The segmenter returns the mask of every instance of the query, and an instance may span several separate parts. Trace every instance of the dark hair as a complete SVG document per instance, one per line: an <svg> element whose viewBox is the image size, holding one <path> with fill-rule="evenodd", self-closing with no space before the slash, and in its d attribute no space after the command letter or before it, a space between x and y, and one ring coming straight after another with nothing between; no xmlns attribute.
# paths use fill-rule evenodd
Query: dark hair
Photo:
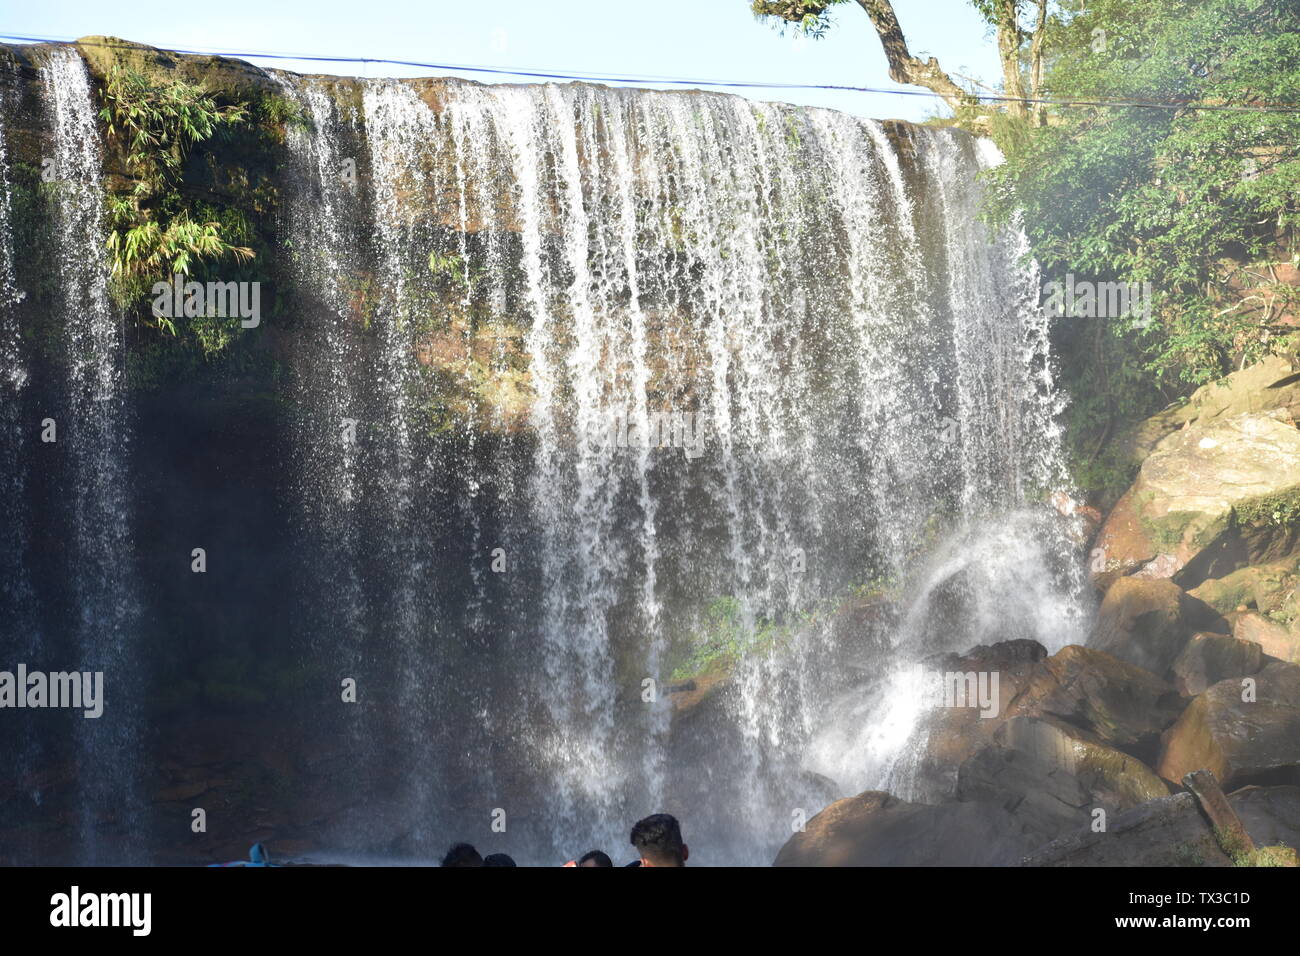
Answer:
<svg viewBox="0 0 1300 956"><path fill-rule="evenodd" d="M516 862L508 855L504 853L493 853L484 858L482 865L485 867L517 867Z"/></svg>
<svg viewBox="0 0 1300 956"><path fill-rule="evenodd" d="M454 843L442 860L441 867L480 867L484 865L484 860L475 848L470 843Z"/></svg>
<svg viewBox="0 0 1300 956"><path fill-rule="evenodd" d="M668 814L660 813L646 817L635 824L631 832L631 843L643 857L664 865L680 865L684 863L683 854L684 847L678 822L674 817Z"/></svg>
<svg viewBox="0 0 1300 956"><path fill-rule="evenodd" d="M613 868L613 863L609 856L600 850L592 850L583 855L578 861L578 866L583 866L589 862L596 867L606 867Z"/></svg>

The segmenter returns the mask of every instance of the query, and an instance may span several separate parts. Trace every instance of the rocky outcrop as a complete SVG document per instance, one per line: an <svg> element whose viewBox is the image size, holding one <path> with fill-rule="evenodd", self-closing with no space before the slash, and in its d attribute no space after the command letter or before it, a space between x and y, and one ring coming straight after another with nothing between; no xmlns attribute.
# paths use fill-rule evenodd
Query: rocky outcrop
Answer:
<svg viewBox="0 0 1300 956"><path fill-rule="evenodd" d="M1242 568L1223 577L1207 580L1188 592L1193 596L1209 605L1222 614L1253 608L1263 614L1293 617L1300 616L1300 603L1297 599L1297 590L1300 586L1300 556L1292 556L1276 562Z"/></svg>
<svg viewBox="0 0 1300 956"><path fill-rule="evenodd" d="M995 803L1013 814L1026 831L1046 841L1087 822L1098 808L1112 814L1167 795L1168 789L1152 770L1135 758L1103 743L1098 737L1053 717L1012 717L999 728L993 745L986 747L960 767L958 797L962 800Z"/></svg>
<svg viewBox="0 0 1300 956"><path fill-rule="evenodd" d="M1091 732L1100 740L1120 750L1154 759L1161 733L1175 721L1184 706L1172 686L1148 671L1094 648L1070 645L1043 661L1007 711L1007 715L1052 716Z"/></svg>
<svg viewBox="0 0 1300 956"><path fill-rule="evenodd" d="M1233 863L1218 845L1193 796L1189 793L1179 793L1145 803L1109 820L1104 830L1094 830L1090 825L1045 845L1024 858L1022 864L1032 866L1229 866Z"/></svg>
<svg viewBox="0 0 1300 956"><path fill-rule="evenodd" d="M780 851L773 865L780 866L989 866L1012 864L1031 849L1034 840L1023 832L1014 817L999 806L982 803L950 803L937 806L904 802L880 791L868 791L831 804L807 822L803 832L795 833Z"/></svg>
<svg viewBox="0 0 1300 956"><path fill-rule="evenodd" d="M1108 819L1104 832L1085 826L1036 850L1021 861L1027 866L1231 866L1237 863L1222 850L1207 819L1192 794L1184 792L1152 801ZM1266 848L1265 858L1285 859L1286 853L1267 852L1295 846L1300 838L1300 788L1291 786L1249 787L1230 793L1227 799L1257 847Z"/></svg>
<svg viewBox="0 0 1300 956"><path fill-rule="evenodd" d="M1294 553L1300 541L1300 435L1293 423L1258 413L1196 422L1162 440L1143 463L1137 480L1099 533L1093 571L1111 574L1134 574L1173 579L1182 586L1193 587L1210 578L1221 577L1243 566L1270 561Z"/></svg>
<svg viewBox="0 0 1300 956"><path fill-rule="evenodd" d="M983 716L980 709L968 707L938 707L928 716L925 728L926 748L917 768L918 790L939 799L951 796L956 790L958 768L970 757L989 743L1018 698L1039 672L1047 653L1046 648L1034 641L1020 639L975 648L962 655L950 655L933 664L938 671L964 673L998 673L998 705L992 716Z"/></svg>
<svg viewBox="0 0 1300 956"><path fill-rule="evenodd" d="M1093 648L1071 645L1050 656L1034 641L1008 641L944 659L939 666L948 671L999 673L999 707L992 716L983 716L976 708L938 707L927 717L925 750L917 766L914 786L927 799L944 800L957 796L959 769L996 739L1012 718L1044 718L1079 730L1102 744L1150 764L1158 755L1162 733L1178 719L1186 704L1173 685L1140 667Z"/></svg>
<svg viewBox="0 0 1300 956"><path fill-rule="evenodd" d="M1117 580L1140 571L1155 561L1158 553L1140 519L1133 502L1133 493L1131 489L1121 496L1103 523L1094 541L1091 556L1091 567L1094 582L1100 590L1105 591Z"/></svg>
<svg viewBox="0 0 1300 956"><path fill-rule="evenodd" d="M1257 846L1277 846L1300 847L1300 786L1281 786L1269 787L1247 786L1229 795L1229 802Z"/></svg>
<svg viewBox="0 0 1300 956"><path fill-rule="evenodd" d="M1246 414L1266 414L1289 420L1300 420L1300 375L1293 369L1294 361L1289 355L1272 355L1255 364L1231 374L1221 381L1207 384L1197 389L1187 401L1165 410L1133 427L1119 439L1122 457L1138 466L1171 434L1189 425L1209 423Z"/></svg>
<svg viewBox="0 0 1300 956"><path fill-rule="evenodd" d="M1254 783L1269 784L1300 783L1300 666L1276 661L1249 678L1231 678L1216 684L1194 699L1174 726L1166 733L1156 770L1165 780L1180 781L1185 774L1202 769L1212 771L1226 790Z"/></svg>

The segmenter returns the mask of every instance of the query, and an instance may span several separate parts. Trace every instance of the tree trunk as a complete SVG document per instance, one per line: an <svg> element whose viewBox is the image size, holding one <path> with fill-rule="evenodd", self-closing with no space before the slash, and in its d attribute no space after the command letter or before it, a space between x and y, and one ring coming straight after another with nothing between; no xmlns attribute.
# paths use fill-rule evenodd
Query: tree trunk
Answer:
<svg viewBox="0 0 1300 956"><path fill-rule="evenodd" d="M1013 100L1005 105L1012 116L1025 117L1027 112L1026 94L1020 68L1019 53L1023 37L1018 21L1019 0L998 0L995 10L998 46L1002 69L1005 95Z"/></svg>
<svg viewBox="0 0 1300 956"><path fill-rule="evenodd" d="M889 64L889 76L897 82L924 87L936 93L954 110L977 102L975 98L954 82L933 57L923 61L911 55L890 0L858 0L877 30Z"/></svg>
<svg viewBox="0 0 1300 956"><path fill-rule="evenodd" d="M1048 0L1038 0L1038 16L1031 42L1031 97L1037 101L1043 98L1042 82L1043 76L1043 44L1045 39ZM1031 108L1034 125L1038 127L1045 126L1047 113L1045 103L1034 103Z"/></svg>

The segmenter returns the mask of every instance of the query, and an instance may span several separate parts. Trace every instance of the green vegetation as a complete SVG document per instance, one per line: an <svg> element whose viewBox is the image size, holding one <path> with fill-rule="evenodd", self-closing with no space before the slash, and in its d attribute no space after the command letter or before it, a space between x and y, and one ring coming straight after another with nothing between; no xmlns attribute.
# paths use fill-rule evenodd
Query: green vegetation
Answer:
<svg viewBox="0 0 1300 956"><path fill-rule="evenodd" d="M1079 105L1053 108L1049 124L1033 130L1009 121L998 136L1008 162L989 173L991 219L1002 222L1020 214L1045 277L1152 284L1154 321L1143 330L1126 317L1060 320L1056 331L1065 383L1072 396L1069 425L1077 477L1085 487L1113 486L1126 480L1126 465L1105 455L1107 441L1124 424L1152 414L1196 385L1217 378L1279 346L1289 327L1283 319L1298 290L1278 281L1272 263L1296 263L1295 229L1300 211L1300 114L1255 110L1269 104L1300 102L1300 25L1286 0L1176 0L1155 4L1097 0L1079 14L1059 13L1049 34L1046 86L1053 99L1076 101L1147 101L1245 109L1146 108Z"/></svg>
<svg viewBox="0 0 1300 956"><path fill-rule="evenodd" d="M197 218L181 191L185 161L193 146L212 137L220 128L245 122L249 113L243 104L221 105L200 86L177 79L160 86L141 73L116 64L109 71L101 91L103 119L109 141L119 148L131 185L127 192L112 194L109 201L110 227L108 246L113 258L114 297L124 306L137 302L158 280L167 281L174 273L189 276L199 260L217 261L229 257L242 262L254 257L250 247L232 244L225 236L249 230L245 222L223 223L219 218ZM199 332L205 350L221 348L229 337L208 328ZM177 333L173 319L156 319L172 335Z"/></svg>
<svg viewBox="0 0 1300 956"><path fill-rule="evenodd" d="M747 625L741 602L733 596L722 596L713 601L705 608L700 628L692 638L685 657L670 670L670 680L680 681L728 669L749 654L769 651L783 643L801 626L811 619L811 613L787 624L781 624L765 619L754 621L752 626Z"/></svg>
<svg viewBox="0 0 1300 956"><path fill-rule="evenodd" d="M1215 838L1236 867L1293 867L1297 865L1295 850L1284 844L1249 849L1238 834L1216 826L1214 832Z"/></svg>

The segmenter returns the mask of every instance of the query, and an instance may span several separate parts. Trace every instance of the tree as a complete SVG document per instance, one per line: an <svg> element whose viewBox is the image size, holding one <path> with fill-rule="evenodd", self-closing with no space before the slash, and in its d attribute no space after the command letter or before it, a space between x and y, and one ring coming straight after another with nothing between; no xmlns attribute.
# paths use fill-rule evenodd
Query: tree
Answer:
<svg viewBox="0 0 1300 956"><path fill-rule="evenodd" d="M1066 385L1072 396L1070 432L1080 456L1091 459L1124 422L1146 416L1199 384L1213 380L1285 344L1300 312L1300 287L1278 279L1294 275L1300 207L1300 21L1297 0L1173 0L1140 5L1124 0L1089 0L1085 9L1056 18L1042 84L1055 100L1075 104L1050 107L1050 122L1005 149L1007 162L987 173L990 216L996 221L1021 220L1045 277L1151 284L1155 322L1139 329L1127 318L1061 320L1055 332ZM1091 105L1139 101L1150 106Z"/></svg>
<svg viewBox="0 0 1300 956"><path fill-rule="evenodd" d="M1038 97L1041 91L1043 41L1048 25L1048 0L973 0L974 6L996 31L1003 78L1003 94L1006 111L1016 118L1030 118L1038 125L1045 121L1046 111L1030 107L1029 99ZM889 65L889 74L896 82L923 87L936 93L958 114L969 112L979 104L977 96L960 85L941 66L936 58L919 59L911 53L890 0L855 0L867 14L876 30ZM751 9L756 15L795 24L808 35L821 36L830 27L829 10L850 0L752 0ZM1027 39L1030 53L1030 86L1027 90L1020 59ZM1036 11L1034 27L1026 29L1023 20L1026 10Z"/></svg>

